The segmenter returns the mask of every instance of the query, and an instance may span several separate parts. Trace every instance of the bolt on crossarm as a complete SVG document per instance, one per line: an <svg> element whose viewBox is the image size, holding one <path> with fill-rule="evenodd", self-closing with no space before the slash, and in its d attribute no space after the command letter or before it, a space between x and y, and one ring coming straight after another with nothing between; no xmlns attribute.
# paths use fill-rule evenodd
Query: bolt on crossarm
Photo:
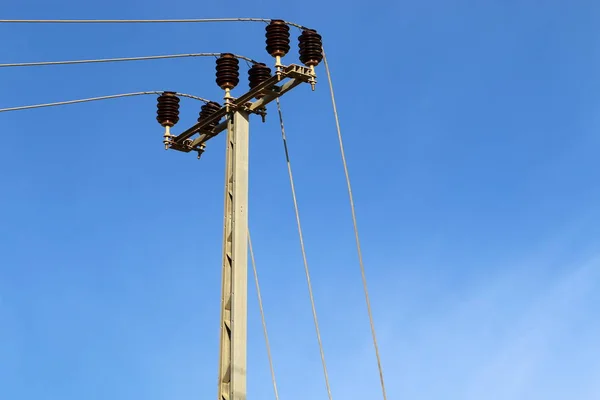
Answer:
<svg viewBox="0 0 600 400"><path fill-rule="evenodd" d="M218 390L218 400L246 400L247 336L247 283L248 267L247 263L249 123L250 114L260 115L264 121L268 104L304 82L313 86L316 81L314 68L319 62L320 47L315 45L315 37L311 31L309 43L305 39L306 35L300 37L300 57L305 66L292 64L287 66L281 65L281 58L289 49L289 36L286 29L281 27L281 22L274 22L275 28L267 29L267 51L277 60L274 77L269 67L261 63L255 64L248 72L250 91L235 99L230 92L239 84L239 63L230 53L223 53L217 61L216 72L216 82L225 92L223 107L213 101L203 106L197 123L177 136L169 135L164 144L171 149L184 152L196 151L199 155L204 152L207 142L223 131L227 130L222 271L220 339ZM165 100L159 102L159 123L169 129L173 126L174 116L175 102L169 97L167 102L171 107L161 106ZM169 92L164 96L173 96Z"/></svg>

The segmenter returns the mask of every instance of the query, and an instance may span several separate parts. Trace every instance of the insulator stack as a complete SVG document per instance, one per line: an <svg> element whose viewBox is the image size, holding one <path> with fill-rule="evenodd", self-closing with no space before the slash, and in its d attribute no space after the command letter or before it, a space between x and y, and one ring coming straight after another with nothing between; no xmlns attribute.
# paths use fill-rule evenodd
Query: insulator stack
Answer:
<svg viewBox="0 0 600 400"><path fill-rule="evenodd" d="M230 90L236 87L239 82L239 60L232 54L224 52L216 62L216 81L217 85L228 92Z"/></svg>
<svg viewBox="0 0 600 400"><path fill-rule="evenodd" d="M263 63L257 63L252 66L248 71L249 85L250 89L253 89L259 85L263 82L271 78L271 69ZM258 98L263 97L260 94L255 97Z"/></svg>
<svg viewBox="0 0 600 400"><path fill-rule="evenodd" d="M175 92L171 92L165 91L158 97L157 102L157 121L164 127L173 127L179 120L179 105L180 99L177 97Z"/></svg>
<svg viewBox="0 0 600 400"><path fill-rule="evenodd" d="M272 56L278 58L285 56L290 51L290 28L283 20L272 20L266 28L266 51Z"/></svg>
<svg viewBox="0 0 600 400"><path fill-rule="evenodd" d="M205 120L221 109L221 105L216 102L212 101L205 104L201 107L201 110L199 115L198 122ZM220 122L217 120L206 126L207 128L211 129L215 127Z"/></svg>
<svg viewBox="0 0 600 400"><path fill-rule="evenodd" d="M319 64L323 60L322 45L322 37L314 30L306 28L298 38L299 42L299 47L300 61L305 65L313 68Z"/></svg>

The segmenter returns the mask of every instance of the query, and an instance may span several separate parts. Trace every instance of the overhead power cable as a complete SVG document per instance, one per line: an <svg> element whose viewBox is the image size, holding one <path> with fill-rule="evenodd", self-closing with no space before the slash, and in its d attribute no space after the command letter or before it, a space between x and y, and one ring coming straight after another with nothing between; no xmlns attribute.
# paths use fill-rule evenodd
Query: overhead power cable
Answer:
<svg viewBox="0 0 600 400"><path fill-rule="evenodd" d="M347 185L353 224L361 274L368 314L375 353L377 361L383 398L387 400L387 395L379 349L369 295L366 275L359 236L355 207L351 184L345 153L339 119L334 93L330 69L325 53L323 48L323 58L328 80L336 125L341 156Z"/></svg>
<svg viewBox="0 0 600 400"><path fill-rule="evenodd" d="M273 388L274 390L275 400L279 400L279 397L274 368L273 359L272 361L271 349L267 329L261 293L258 276L255 258L250 234L248 231L248 241L249 249L251 260L254 276L258 299L259 309L260 311L263 329L266 345L268 359L272 380Z"/></svg>
<svg viewBox="0 0 600 400"><path fill-rule="evenodd" d="M276 99L283 143L287 166L296 218L302 255L307 282L312 312L321 359L324 375L325 382L329 400L332 400L332 396L327 369L324 351L322 342L320 332L312 286L305 248L300 218L299 210L292 171L283 119L280 101L278 97Z"/></svg>
<svg viewBox="0 0 600 400"><path fill-rule="evenodd" d="M32 19L4 19L0 20L0 23L30 23L53 24L115 24L138 23L206 23L229 22L262 22L267 23L271 22L271 19L259 18L202 18L198 19L46 19L42 20ZM287 24L302 29L306 29L306 27L292 22L286 21Z"/></svg>
<svg viewBox="0 0 600 400"><path fill-rule="evenodd" d="M191 53L181 54L161 55L151 56L129 57L117 58L95 59L79 60L57 61L34 62L10 63L0 64L0 68L7 67L25 67L38 66L61 65L97 63L121 62L149 60L185 58L190 57L218 57L223 53L216 53ZM233 54L233 57L247 61L253 64L257 64L258 62L248 57Z"/></svg>
<svg viewBox="0 0 600 400"><path fill-rule="evenodd" d="M0 112L18 111L22 110L33 109L48 107L68 105L89 102L112 99L145 95L159 95L163 93L163 91L145 91L143 92L136 92L102 96L80 99L49 103L45 103L32 105L4 108L0 108ZM208 104L209 100L196 96L182 93L175 93L179 96L201 101Z"/></svg>

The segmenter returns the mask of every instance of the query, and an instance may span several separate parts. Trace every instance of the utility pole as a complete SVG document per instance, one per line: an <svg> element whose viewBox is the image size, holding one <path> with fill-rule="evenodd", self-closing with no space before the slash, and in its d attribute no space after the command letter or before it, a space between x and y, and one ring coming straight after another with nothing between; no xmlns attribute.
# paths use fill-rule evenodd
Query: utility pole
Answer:
<svg viewBox="0 0 600 400"><path fill-rule="evenodd" d="M202 106L198 123L176 136L169 131L179 121L179 100L173 92L164 92L158 99L158 122L165 127L164 142L165 148L185 152L197 151L199 159L204 152L208 141L227 129L222 275L218 400L246 400L247 336L247 283L248 267L247 263L248 225L248 181L249 119L251 114L260 115L264 122L267 104L303 83L309 83L313 89L316 83L315 67L322 59L321 36L312 30L304 30L299 38L300 60L305 66L292 64L287 66L281 65L281 59L289 50L289 26L280 20L272 20L266 29L266 49L275 59L275 74L271 77L271 69L261 63L256 64L248 71L250 91L237 98L232 97L230 92L239 84L239 61L233 54L223 53L217 61L216 73L217 83L225 92L223 107L213 101Z"/></svg>
<svg viewBox="0 0 600 400"><path fill-rule="evenodd" d="M247 321L247 262L248 196L248 172L249 114L243 111L235 111L229 115L226 144L225 205L223 249L220 356L219 377L219 400L238 399L246 399L246 343Z"/></svg>

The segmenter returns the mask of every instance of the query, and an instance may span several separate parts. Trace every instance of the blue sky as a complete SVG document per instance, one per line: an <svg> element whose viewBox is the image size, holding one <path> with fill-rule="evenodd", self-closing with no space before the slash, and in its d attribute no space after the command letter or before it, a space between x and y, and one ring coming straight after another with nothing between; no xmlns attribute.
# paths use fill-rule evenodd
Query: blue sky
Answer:
<svg viewBox="0 0 600 400"><path fill-rule="evenodd" d="M332 69L353 184L389 399L497 400L600 399L600 326L597 315L600 293L598 134L600 126L600 5L593 1L465 1L288 3L269 1L231 3L178 2L170 7L159 1L49 2L23 0L2 6L2 18L187 18L247 16L288 19L320 30ZM40 110L0 114L4 140L0 186L0 399L127 400L199 399L216 395L222 215L223 138L212 140L203 159L162 150L162 130L155 120L155 100L152 96ZM343 174L323 67L319 67L319 89L299 88L282 100L334 400L381 398L363 297ZM250 219L281 399L326 399L275 109L271 109L267 124L252 123ZM263 24L101 25L0 25L3 45L0 63L199 52L234 52L273 64L264 50ZM0 108L140 90L177 90L217 100L223 95L214 82L214 62L209 59L180 60L0 70ZM250 285L248 399L273 398L255 293ZM178 132L196 119L199 104L184 100ZM285 61L298 62L294 49Z"/></svg>

